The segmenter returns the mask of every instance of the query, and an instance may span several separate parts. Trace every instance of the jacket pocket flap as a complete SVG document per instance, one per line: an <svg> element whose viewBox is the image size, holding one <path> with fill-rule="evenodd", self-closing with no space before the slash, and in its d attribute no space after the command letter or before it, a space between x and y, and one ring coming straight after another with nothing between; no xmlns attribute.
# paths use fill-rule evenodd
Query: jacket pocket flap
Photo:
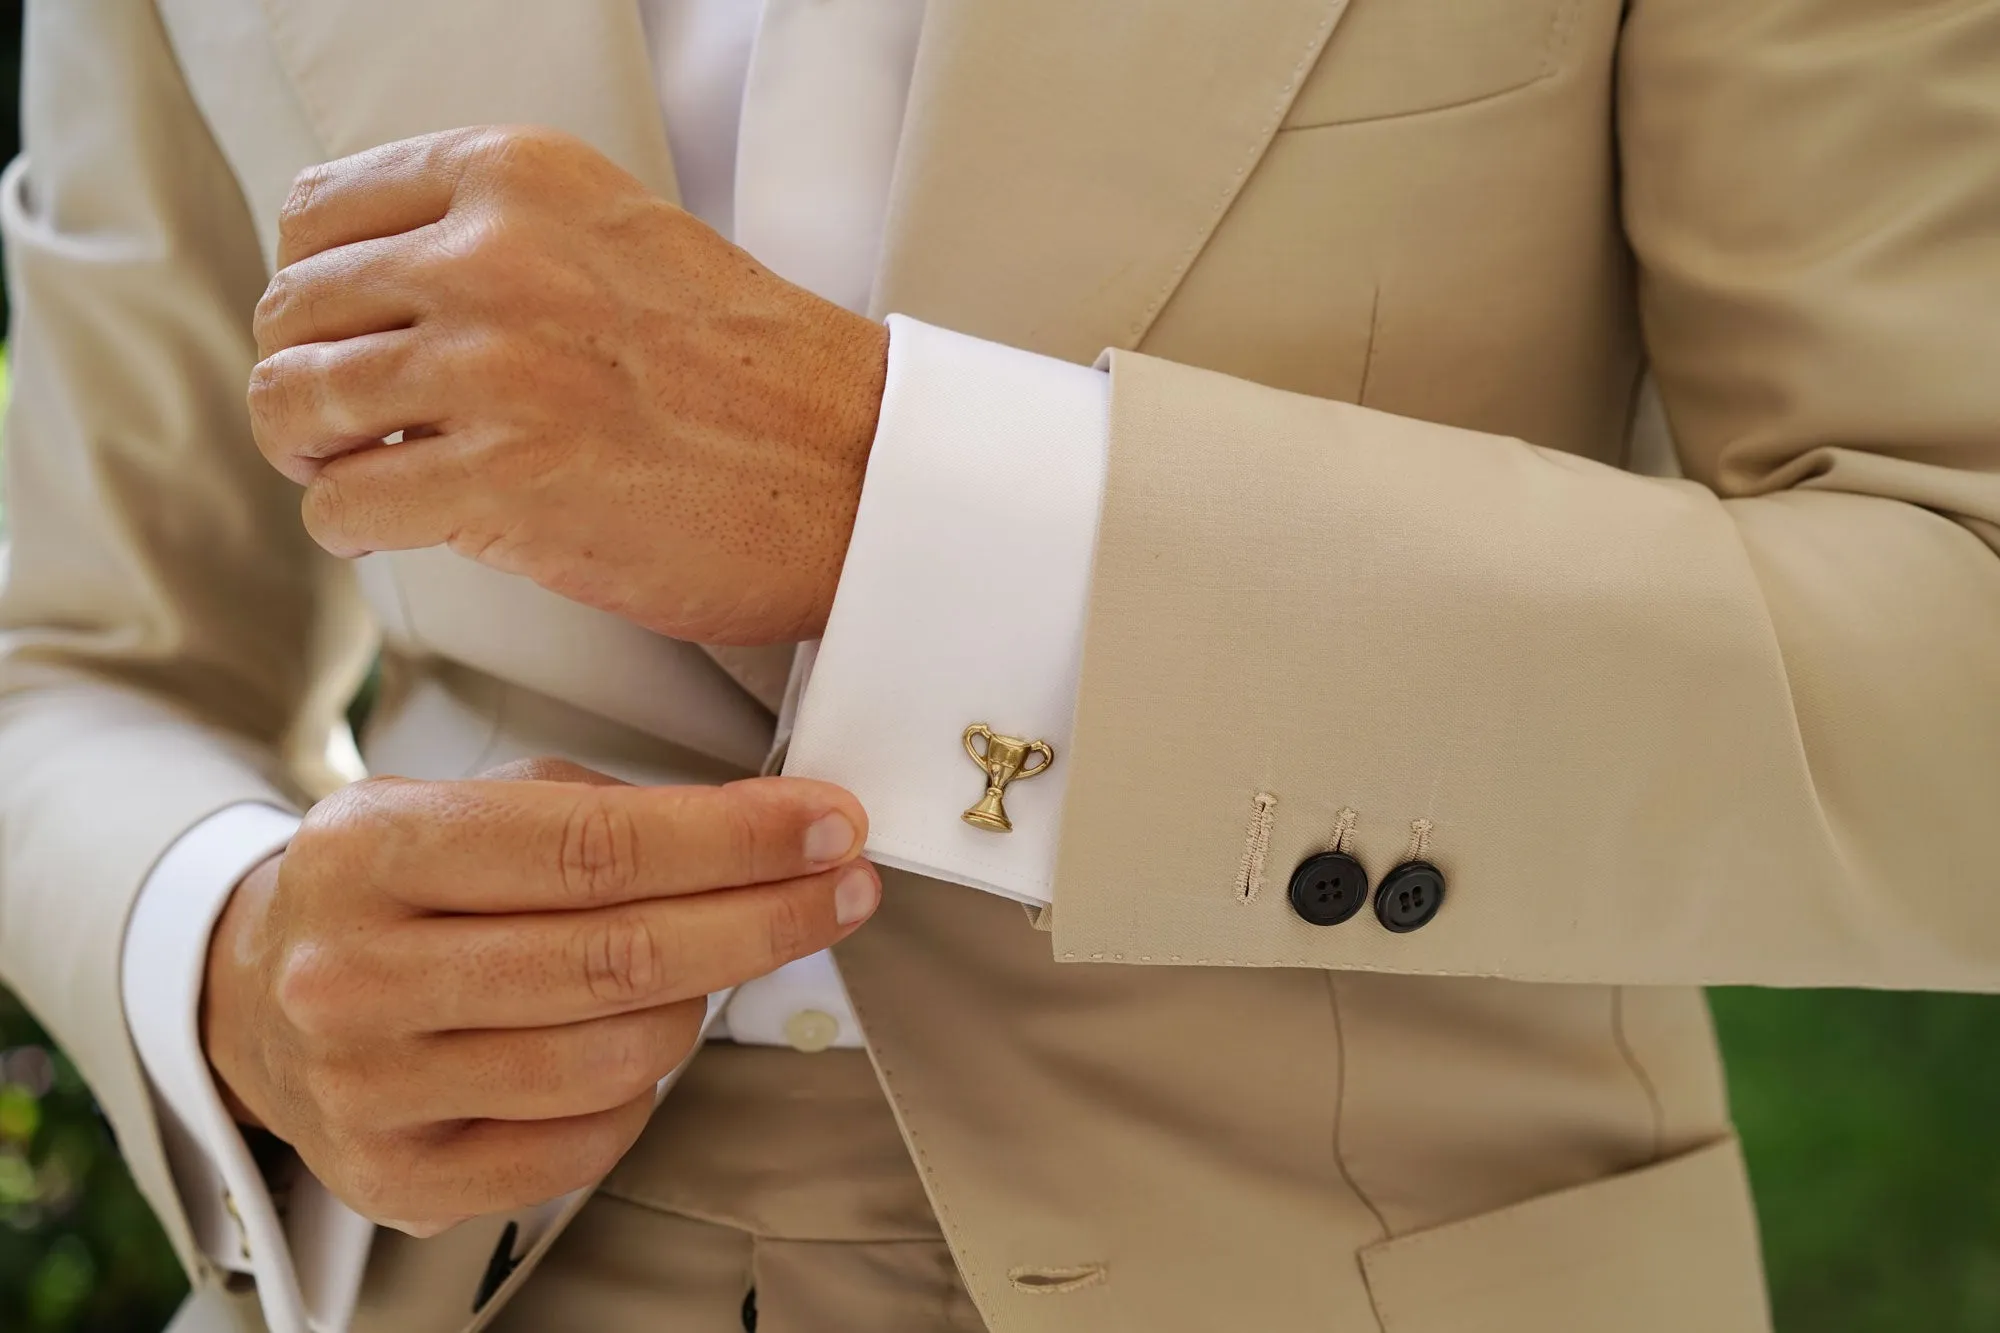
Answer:
<svg viewBox="0 0 2000 1333"><path fill-rule="evenodd" d="M1768 1333L1770 1326L1756 1232L1737 1141L1732 1137L1660 1163L1437 1228L1394 1238L1361 1251L1363 1269L1384 1333L1435 1333L1490 1330L1494 1333L1561 1333L1615 1329L1623 1333Z"/></svg>

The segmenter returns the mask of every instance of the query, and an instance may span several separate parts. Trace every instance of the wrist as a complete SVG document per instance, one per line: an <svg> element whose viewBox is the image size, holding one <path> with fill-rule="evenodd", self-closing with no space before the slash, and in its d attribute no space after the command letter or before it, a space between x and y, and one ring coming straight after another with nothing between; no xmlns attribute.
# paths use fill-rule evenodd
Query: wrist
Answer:
<svg viewBox="0 0 2000 1333"><path fill-rule="evenodd" d="M889 336L887 325L836 307L829 332L827 361L820 369L820 381L829 397L822 420L825 433L818 445L834 479L836 502L828 507L826 529L820 547L825 556L813 572L806 637L817 637L823 632L851 539L870 454L877 431L886 382Z"/></svg>
<svg viewBox="0 0 2000 1333"><path fill-rule="evenodd" d="M254 866L235 886L209 939L198 1022L202 1047L220 1097L235 1122L248 1128L263 1129L267 1123L245 1095L253 1062L246 1059L250 1004L247 997L256 974L257 940L274 897L283 851Z"/></svg>

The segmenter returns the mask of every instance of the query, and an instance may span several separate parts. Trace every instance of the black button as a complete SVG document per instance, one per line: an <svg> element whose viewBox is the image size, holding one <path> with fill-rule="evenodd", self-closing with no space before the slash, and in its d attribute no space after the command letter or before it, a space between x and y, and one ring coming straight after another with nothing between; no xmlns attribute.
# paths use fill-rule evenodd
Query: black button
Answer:
<svg viewBox="0 0 2000 1333"><path fill-rule="evenodd" d="M516 1222L509 1221L505 1226L497 1244L488 1261L475 1295L473 1313L478 1314L521 1262L512 1252L521 1230Z"/></svg>
<svg viewBox="0 0 2000 1333"><path fill-rule="evenodd" d="M1376 914L1382 925L1392 932L1405 933L1419 929L1429 923L1437 914L1445 897L1446 885L1441 872L1427 862L1413 861L1400 865L1388 873L1377 890L1375 901Z"/></svg>
<svg viewBox="0 0 2000 1333"><path fill-rule="evenodd" d="M1366 872L1354 858L1339 852L1324 852L1308 858L1297 867L1290 881L1289 894L1292 907L1303 920L1314 925L1329 926L1344 922L1354 916L1366 900L1369 886Z"/></svg>

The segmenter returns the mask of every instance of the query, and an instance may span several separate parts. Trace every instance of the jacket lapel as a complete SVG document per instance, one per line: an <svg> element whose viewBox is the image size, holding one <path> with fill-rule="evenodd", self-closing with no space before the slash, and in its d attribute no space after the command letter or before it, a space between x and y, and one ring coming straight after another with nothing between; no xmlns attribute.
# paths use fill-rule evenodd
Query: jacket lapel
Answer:
<svg viewBox="0 0 2000 1333"><path fill-rule="evenodd" d="M679 199L635 0L337 0L263 0L275 47L329 158L441 129L484 124L539 124L571 132L588 141L665 198Z"/></svg>
<svg viewBox="0 0 2000 1333"><path fill-rule="evenodd" d="M931 0L917 61L871 311L904 313L953 329L1080 362L1139 342L1249 175L1345 8L1348 0L1261 0L1247 5L1195 0L1084 4L1076 0Z"/></svg>

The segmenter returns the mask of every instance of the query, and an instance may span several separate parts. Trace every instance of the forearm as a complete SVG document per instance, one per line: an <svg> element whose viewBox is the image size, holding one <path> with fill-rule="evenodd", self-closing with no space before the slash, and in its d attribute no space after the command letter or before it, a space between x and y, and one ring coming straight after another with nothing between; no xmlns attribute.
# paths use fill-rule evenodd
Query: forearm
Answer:
<svg viewBox="0 0 2000 1333"><path fill-rule="evenodd" d="M2000 794L2000 560L1965 526L1898 498L1820 493L1852 470L1832 467L1814 489L1725 503L1698 484L1649 480L1518 443L1314 400L1133 355L1114 360L1111 454L1057 883L1056 948L1061 959L1337 967L1555 980L2000 987L2000 933L1979 883L1978 829ZM1330 846L1341 823L1373 879L1418 851L1446 873L1450 900L1421 932L1393 935L1366 913L1335 927L1307 925L1288 906L1284 880L1305 856ZM1909 485L1928 479L1964 508L1985 503L1984 481L1911 468ZM1254 802L1275 798L1262 834Z"/></svg>

